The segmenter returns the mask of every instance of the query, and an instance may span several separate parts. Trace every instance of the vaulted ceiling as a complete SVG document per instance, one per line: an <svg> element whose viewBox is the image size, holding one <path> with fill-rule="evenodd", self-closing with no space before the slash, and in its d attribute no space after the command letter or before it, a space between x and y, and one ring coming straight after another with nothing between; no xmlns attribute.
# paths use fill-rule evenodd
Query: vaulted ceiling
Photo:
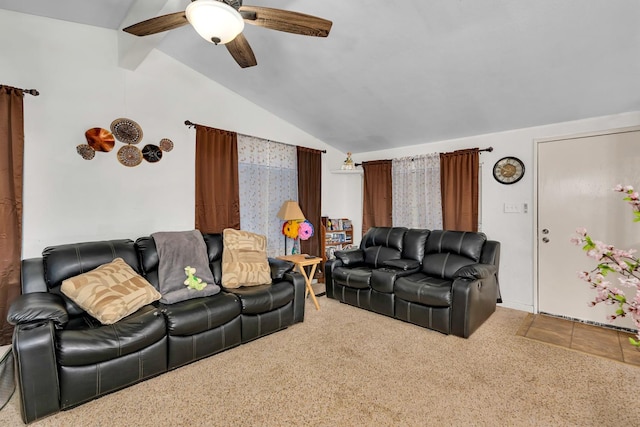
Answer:
<svg viewBox="0 0 640 427"><path fill-rule="evenodd" d="M121 31L121 63L133 69L150 49L158 49L341 151L363 152L625 112L640 111L640 0L406 0L402 1L296 0L247 0L246 4L297 11L334 21L329 38L305 37L249 25L243 31L257 58L258 66L242 69L235 63L225 47L204 42L190 25L141 40ZM143 19L184 10L189 0L0 0L0 8L118 30Z"/></svg>

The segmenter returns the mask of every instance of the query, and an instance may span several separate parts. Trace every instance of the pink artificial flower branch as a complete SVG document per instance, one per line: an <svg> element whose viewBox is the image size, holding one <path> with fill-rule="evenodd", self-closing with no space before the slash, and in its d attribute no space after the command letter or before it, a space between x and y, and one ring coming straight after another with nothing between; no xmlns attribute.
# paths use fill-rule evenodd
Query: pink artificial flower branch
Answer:
<svg viewBox="0 0 640 427"><path fill-rule="evenodd" d="M578 272L578 277L591 285L597 292L596 297L589 303L590 307L602 303L611 305L618 304L615 313L606 317L610 322L620 317L625 317L629 314L638 328L637 339L629 338L632 345L640 348L640 292L637 292L634 298L629 301L622 290L611 286L611 282L604 280L609 273L617 273L622 276L618 280L620 285L632 288L636 291L640 290L640 259L634 256L635 250L620 250L611 245L592 239L585 228L581 227L576 230L576 236L572 238L571 242L582 247L589 257L597 261L597 266L589 272L585 271ZM640 195L631 185L623 186L619 184L612 190L628 195L623 199L632 206L634 213L634 222L640 221Z"/></svg>
<svg viewBox="0 0 640 427"><path fill-rule="evenodd" d="M640 195L633 187L629 185L625 186L619 184L614 187L614 191L623 193L627 195L623 200L627 201L632 207L634 212L634 222L640 222Z"/></svg>

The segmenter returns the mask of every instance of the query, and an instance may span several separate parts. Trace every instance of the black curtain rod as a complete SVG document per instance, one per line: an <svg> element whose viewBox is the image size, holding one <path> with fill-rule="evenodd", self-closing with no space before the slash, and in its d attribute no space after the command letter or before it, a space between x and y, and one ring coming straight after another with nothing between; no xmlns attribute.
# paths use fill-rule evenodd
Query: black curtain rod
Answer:
<svg viewBox="0 0 640 427"><path fill-rule="evenodd" d="M14 88L20 90L24 93L22 94L29 94L33 96L39 96L39 91L35 89L28 89Z"/></svg>
<svg viewBox="0 0 640 427"><path fill-rule="evenodd" d="M490 147L484 149L480 149L477 151L482 152L491 152L493 151L493 147L490 146ZM355 166L360 166L363 164L361 163L355 163Z"/></svg>
<svg viewBox="0 0 640 427"><path fill-rule="evenodd" d="M189 120L185 120L184 124L189 127L193 127L197 126L197 125ZM326 150L319 150L320 152L325 153L326 153ZM290 144L284 144L287 145L292 145Z"/></svg>

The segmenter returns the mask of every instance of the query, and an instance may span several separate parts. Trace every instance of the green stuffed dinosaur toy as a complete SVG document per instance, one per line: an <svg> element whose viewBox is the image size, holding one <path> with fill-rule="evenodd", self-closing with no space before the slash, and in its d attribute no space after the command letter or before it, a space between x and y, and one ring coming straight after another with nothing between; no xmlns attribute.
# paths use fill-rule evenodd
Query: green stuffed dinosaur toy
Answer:
<svg viewBox="0 0 640 427"><path fill-rule="evenodd" d="M188 288L198 290L203 290L207 285L207 283L204 283L201 278L195 277L196 269L189 266L184 268L187 278L184 283Z"/></svg>

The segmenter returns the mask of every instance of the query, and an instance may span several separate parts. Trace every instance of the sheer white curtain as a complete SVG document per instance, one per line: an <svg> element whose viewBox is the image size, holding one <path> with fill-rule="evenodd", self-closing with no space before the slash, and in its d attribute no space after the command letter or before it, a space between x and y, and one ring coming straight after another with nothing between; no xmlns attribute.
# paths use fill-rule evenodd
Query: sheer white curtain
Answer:
<svg viewBox="0 0 640 427"><path fill-rule="evenodd" d="M297 154L295 146L278 143L259 138L238 134L238 163L241 229L267 236L267 250L269 258L285 254L284 238L281 232L281 222L276 215L283 202L287 200L297 200Z"/></svg>
<svg viewBox="0 0 640 427"><path fill-rule="evenodd" d="M442 209L440 179L440 159L439 152L420 156L400 158L392 160L392 205L393 225L413 228L442 229Z"/></svg>

